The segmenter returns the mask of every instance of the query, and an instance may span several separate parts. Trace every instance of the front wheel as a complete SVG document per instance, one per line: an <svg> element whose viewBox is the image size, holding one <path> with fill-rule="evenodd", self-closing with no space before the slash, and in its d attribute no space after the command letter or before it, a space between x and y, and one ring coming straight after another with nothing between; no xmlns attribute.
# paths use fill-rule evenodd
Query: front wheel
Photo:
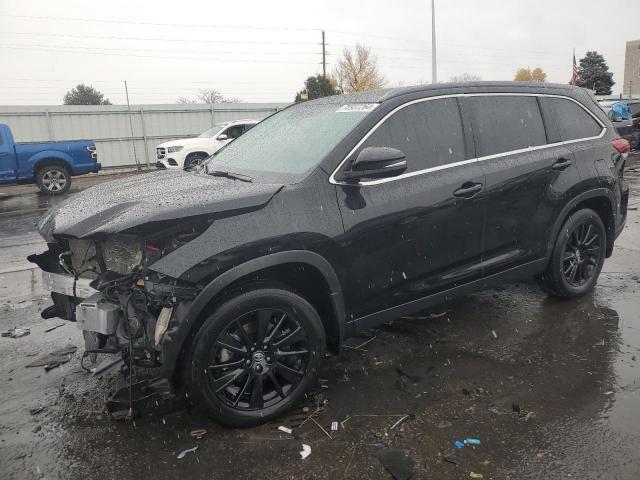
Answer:
<svg viewBox="0 0 640 480"><path fill-rule="evenodd" d="M553 295L568 298L578 297L592 290L595 285L604 263L606 248L606 231L600 216L594 211L590 209L582 209L571 214L561 229L558 235L547 270L540 278L543 288Z"/></svg>
<svg viewBox="0 0 640 480"><path fill-rule="evenodd" d="M258 288L238 295L225 302L207 318L195 337L191 355L189 392L195 403L220 424L237 427L253 426L280 416L301 398L314 383L322 360L325 343L325 335L318 312L303 298L291 291L279 288Z"/></svg>
<svg viewBox="0 0 640 480"><path fill-rule="evenodd" d="M58 195L66 193L69 189L71 185L71 177L68 170L64 166L56 165L49 165L40 168L36 174L36 181L37 185L42 192L49 195Z"/></svg>
<svg viewBox="0 0 640 480"><path fill-rule="evenodd" d="M184 163L184 170L192 169L202 164L209 156L205 153L197 152L187 156Z"/></svg>

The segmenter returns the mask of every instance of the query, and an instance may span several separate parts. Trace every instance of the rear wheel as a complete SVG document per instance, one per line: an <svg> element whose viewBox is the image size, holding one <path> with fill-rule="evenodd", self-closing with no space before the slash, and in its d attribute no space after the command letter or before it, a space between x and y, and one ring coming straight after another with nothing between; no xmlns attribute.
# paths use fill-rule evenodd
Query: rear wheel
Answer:
<svg viewBox="0 0 640 480"><path fill-rule="evenodd" d="M540 278L543 288L550 294L567 298L573 298L584 294L592 290L596 283L604 262L606 249L606 231L600 216L594 211L590 209L582 209L574 213L567 219L560 232L556 241L548 268Z"/></svg>
<svg viewBox="0 0 640 480"><path fill-rule="evenodd" d="M36 182L40 190L44 193L50 195L58 195L66 193L69 189L71 185L71 177L68 171L64 166L58 165L48 165L38 169L36 176Z"/></svg>
<svg viewBox="0 0 640 480"><path fill-rule="evenodd" d="M253 426L280 416L305 394L316 379L324 351L325 337L321 321L317 312L306 300L291 291L279 288L259 288L235 296L220 306L204 323L195 337L191 357L189 390L191 399L218 422L230 426Z"/></svg>

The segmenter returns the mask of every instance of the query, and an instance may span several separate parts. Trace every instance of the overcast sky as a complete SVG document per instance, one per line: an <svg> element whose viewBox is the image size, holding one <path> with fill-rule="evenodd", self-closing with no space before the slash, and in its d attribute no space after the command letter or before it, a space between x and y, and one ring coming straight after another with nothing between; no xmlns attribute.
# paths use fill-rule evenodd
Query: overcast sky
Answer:
<svg viewBox="0 0 640 480"><path fill-rule="evenodd" d="M123 80L127 79L132 103L174 103L178 96L194 97L200 88L215 88L224 95L248 101L291 101L307 76L321 72L321 29L326 30L328 73L344 48L359 42L369 46L378 57L379 66L391 86L425 83L431 81L431 16L429 0L364 1L326 0L319 2L244 0L235 2L156 0L152 1L88 0L0 0L0 104L60 104L65 91L81 82L95 86L115 104L125 103ZM548 81L566 83L570 79L573 47L579 59L588 49L603 53L617 82L613 93L619 93L623 79L625 41L639 38L640 1L636 0L563 0L514 1L480 0L436 0L439 81L467 71L486 80L512 80L518 67L542 67L548 74Z"/></svg>

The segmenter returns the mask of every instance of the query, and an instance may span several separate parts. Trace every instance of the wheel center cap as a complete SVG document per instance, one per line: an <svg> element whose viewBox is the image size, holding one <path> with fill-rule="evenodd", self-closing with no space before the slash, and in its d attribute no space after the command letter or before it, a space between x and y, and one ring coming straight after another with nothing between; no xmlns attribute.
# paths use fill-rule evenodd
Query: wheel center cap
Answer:
<svg viewBox="0 0 640 480"><path fill-rule="evenodd" d="M581 254L580 250L577 250L576 253L576 258L578 262L581 262L582 260Z"/></svg>
<svg viewBox="0 0 640 480"><path fill-rule="evenodd" d="M265 359L265 354L261 351L255 351L253 355L253 361L257 363L262 363Z"/></svg>

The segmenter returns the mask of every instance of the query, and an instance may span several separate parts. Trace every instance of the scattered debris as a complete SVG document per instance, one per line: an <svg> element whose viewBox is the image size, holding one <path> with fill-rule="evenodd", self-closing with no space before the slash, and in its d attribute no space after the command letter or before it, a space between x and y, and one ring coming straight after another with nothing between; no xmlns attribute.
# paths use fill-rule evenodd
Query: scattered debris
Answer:
<svg viewBox="0 0 640 480"><path fill-rule="evenodd" d="M73 345L67 345L65 348L54 351L42 357L27 365L26 368L44 366L46 372L61 365L68 362L76 351L77 347Z"/></svg>
<svg viewBox="0 0 640 480"><path fill-rule="evenodd" d="M182 459L189 453L194 453L198 448L198 446L195 446L195 447L187 449L184 450L177 455L177 459Z"/></svg>
<svg viewBox="0 0 640 480"><path fill-rule="evenodd" d="M433 319L443 317L445 314L446 316L446 311L442 311L444 312L436 313L431 313L429 316L429 318Z"/></svg>
<svg viewBox="0 0 640 480"><path fill-rule="evenodd" d="M443 460L450 464L457 465L458 463L455 450L448 449L450 450L445 451L442 455Z"/></svg>
<svg viewBox="0 0 640 480"><path fill-rule="evenodd" d="M448 421L443 421L436 426L436 427L440 429L442 429L447 428L452 426L452 423Z"/></svg>
<svg viewBox="0 0 640 480"><path fill-rule="evenodd" d="M480 445L481 443L480 439L470 438L466 438L464 441L465 444L470 445Z"/></svg>
<svg viewBox="0 0 640 480"><path fill-rule="evenodd" d="M483 474L479 473L477 473L472 471L469 473L469 477L475 479L481 479L483 478Z"/></svg>
<svg viewBox="0 0 640 480"><path fill-rule="evenodd" d="M492 330L492 334L495 339L499 338L498 337L497 332L496 334L495 330Z"/></svg>
<svg viewBox="0 0 640 480"><path fill-rule="evenodd" d="M298 452L301 456L302 460L306 459L311 453L311 448L310 446L306 444L302 444L302 451Z"/></svg>
<svg viewBox="0 0 640 480"><path fill-rule="evenodd" d="M604 395L608 396L611 395L612 395L616 392L612 391L607 391L609 392L605 392Z"/></svg>
<svg viewBox="0 0 640 480"><path fill-rule="evenodd" d="M63 326L65 326L65 323L60 323L62 324L59 324L44 330L45 333L48 333L54 330Z"/></svg>
<svg viewBox="0 0 640 480"><path fill-rule="evenodd" d="M328 437L332 440L334 440L333 439L329 433L312 417L310 417L310 418L321 431Z"/></svg>
<svg viewBox="0 0 640 480"><path fill-rule="evenodd" d="M454 442L455 447L459 449L463 448L465 446L464 442L458 440Z"/></svg>
<svg viewBox="0 0 640 480"><path fill-rule="evenodd" d="M538 452L536 455L537 459L541 460L544 459L545 455L543 452Z"/></svg>
<svg viewBox="0 0 640 480"><path fill-rule="evenodd" d="M36 415L44 411L48 407L44 406L40 406L38 407L32 408L28 411L32 415Z"/></svg>
<svg viewBox="0 0 640 480"><path fill-rule="evenodd" d="M331 426L331 431L338 431L339 425L337 421L332 421Z"/></svg>
<svg viewBox="0 0 640 480"><path fill-rule="evenodd" d="M378 458L384 467L392 476L396 480L408 480L413 476L414 462L407 452L403 450L383 450L378 454Z"/></svg>
<svg viewBox="0 0 640 480"><path fill-rule="evenodd" d="M190 432L191 437L192 437L199 440L200 439L201 439L207 434L207 430L205 429L195 429Z"/></svg>
<svg viewBox="0 0 640 480"><path fill-rule="evenodd" d="M4 337L15 338L19 338L30 334L30 330L29 328L19 327L14 327L6 331L1 333L1 336Z"/></svg>
<svg viewBox="0 0 640 480"><path fill-rule="evenodd" d="M397 427L403 423L412 416L410 415L405 415L394 423L390 428L390 430L392 430Z"/></svg>
<svg viewBox="0 0 640 480"><path fill-rule="evenodd" d="M285 426L278 426L278 430L291 435L293 431L292 429Z"/></svg>

